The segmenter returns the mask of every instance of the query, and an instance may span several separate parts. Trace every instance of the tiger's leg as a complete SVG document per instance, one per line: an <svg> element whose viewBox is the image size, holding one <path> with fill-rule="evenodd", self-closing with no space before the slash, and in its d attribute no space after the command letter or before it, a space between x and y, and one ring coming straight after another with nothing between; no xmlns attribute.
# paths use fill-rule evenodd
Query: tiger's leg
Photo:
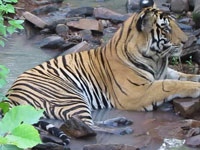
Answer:
<svg viewBox="0 0 200 150"><path fill-rule="evenodd" d="M186 73L179 72L170 68L168 68L167 71L167 79L174 79L183 81L187 81L200 82L200 75L188 74L184 74Z"/></svg>
<svg viewBox="0 0 200 150"><path fill-rule="evenodd" d="M200 96L200 83L196 82L187 81L171 80L157 80L159 81L155 81L150 84L146 85L145 86L143 90L144 91L141 97L136 100L138 101L134 101L132 104L133 110L136 106L138 110L153 110L153 106L157 105L158 106L162 104L163 102L173 100L171 99L179 97L181 98L188 97L195 98Z"/></svg>

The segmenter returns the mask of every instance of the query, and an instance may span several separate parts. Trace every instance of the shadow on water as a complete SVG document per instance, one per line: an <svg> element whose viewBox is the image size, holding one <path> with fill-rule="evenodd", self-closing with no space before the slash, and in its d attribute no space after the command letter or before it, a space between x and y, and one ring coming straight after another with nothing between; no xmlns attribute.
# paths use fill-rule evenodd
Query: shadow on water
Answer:
<svg viewBox="0 0 200 150"><path fill-rule="evenodd" d="M99 134L95 137L94 137L72 140L69 146L74 150L82 149L83 146L89 144L125 144L132 145L136 147L144 147L144 150L158 150L162 143L164 138L180 138L172 132L178 128L173 123L181 119L181 118L177 116L173 113L165 112L147 112L149 113L137 112L126 111L116 110L102 110L100 111L95 111L93 114L93 118L96 120L103 120L115 117L122 116L126 117L135 123L131 126L134 130L134 133L130 135L119 136L107 134ZM21 73L43 62L60 54L60 51L55 50L41 49L34 44L35 42L40 40L41 37L35 37L28 41L24 35L16 35L9 39L10 40L6 44L6 48L0 48L0 64L4 65L10 69L10 73L8 79L8 84L3 90L5 93L11 85Z"/></svg>

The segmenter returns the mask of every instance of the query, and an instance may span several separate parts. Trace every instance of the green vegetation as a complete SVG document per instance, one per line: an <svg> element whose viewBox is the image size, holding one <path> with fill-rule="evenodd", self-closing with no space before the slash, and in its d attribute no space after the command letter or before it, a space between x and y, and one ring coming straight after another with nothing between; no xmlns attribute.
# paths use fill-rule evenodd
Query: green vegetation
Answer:
<svg viewBox="0 0 200 150"><path fill-rule="evenodd" d="M171 58L170 59L169 63L172 65L178 65L179 63L179 57L175 56L174 56Z"/></svg>
<svg viewBox="0 0 200 150"><path fill-rule="evenodd" d="M15 30L18 29L23 29L23 26L21 24L25 21L21 20L15 20L10 17L9 18L9 14L14 14L15 12L14 6L11 4L16 3L19 1L17 0L0 0L0 44L3 48L5 45L4 41L6 41L6 38L5 37L8 33L11 34L17 31Z"/></svg>
<svg viewBox="0 0 200 150"><path fill-rule="evenodd" d="M191 67L193 66L192 60L192 56L189 56L189 60L184 61Z"/></svg>
<svg viewBox="0 0 200 150"><path fill-rule="evenodd" d="M4 94L0 92L0 109L3 113L4 117L0 121L0 150L20 150L24 149L31 148L36 145L41 143L40 137L38 131L31 125L38 122L40 117L43 115L43 110L37 110L33 107L28 105L24 106L16 106L11 109L9 109L9 105L6 101L9 99L3 95ZM23 20L15 20L8 16L16 12L13 5L11 4L19 2L17 1L19 0L0 0L0 44L3 48L5 46L6 36L8 34L12 34L17 31L15 30L18 29L23 29L22 22L23 24ZM9 74L9 69L2 65L0 65L0 89L2 89L7 83L6 79L8 74Z"/></svg>
<svg viewBox="0 0 200 150"><path fill-rule="evenodd" d="M199 25L200 19L200 12L193 12L192 14L192 18L195 23L196 27L200 27L200 23Z"/></svg>

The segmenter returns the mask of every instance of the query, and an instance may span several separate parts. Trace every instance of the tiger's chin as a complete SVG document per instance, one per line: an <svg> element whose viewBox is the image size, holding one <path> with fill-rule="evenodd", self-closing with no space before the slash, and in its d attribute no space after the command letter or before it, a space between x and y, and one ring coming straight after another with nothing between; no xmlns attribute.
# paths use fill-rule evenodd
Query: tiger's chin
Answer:
<svg viewBox="0 0 200 150"><path fill-rule="evenodd" d="M176 48L173 50L172 51L170 54L171 57L175 56L178 57L180 56L182 52L182 48Z"/></svg>

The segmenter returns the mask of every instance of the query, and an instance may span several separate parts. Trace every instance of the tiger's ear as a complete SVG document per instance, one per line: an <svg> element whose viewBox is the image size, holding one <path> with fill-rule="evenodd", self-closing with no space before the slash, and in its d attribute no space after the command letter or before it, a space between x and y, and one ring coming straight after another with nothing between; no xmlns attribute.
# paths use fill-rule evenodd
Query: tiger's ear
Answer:
<svg viewBox="0 0 200 150"><path fill-rule="evenodd" d="M154 20L155 19L153 14L152 12L148 12L146 13L142 15L141 15L136 24L136 27L139 32L144 32L148 33L152 30L153 26Z"/></svg>

